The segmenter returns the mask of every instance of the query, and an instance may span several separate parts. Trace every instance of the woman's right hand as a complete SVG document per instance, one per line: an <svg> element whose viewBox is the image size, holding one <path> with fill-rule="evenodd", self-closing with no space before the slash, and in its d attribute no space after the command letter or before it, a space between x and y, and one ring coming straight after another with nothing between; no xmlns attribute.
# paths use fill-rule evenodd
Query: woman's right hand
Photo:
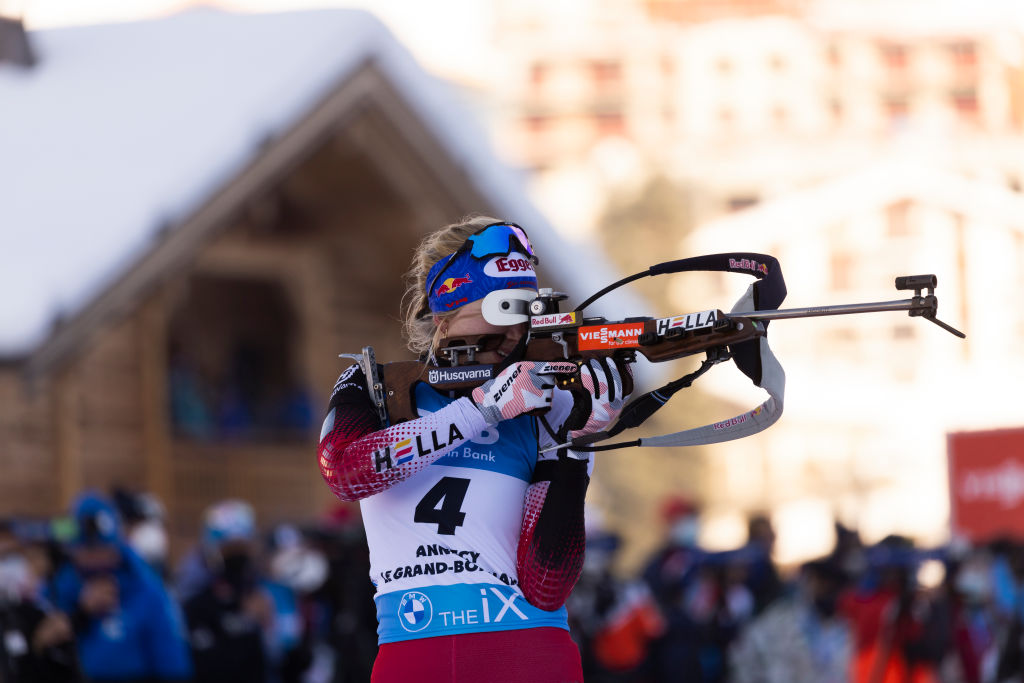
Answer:
<svg viewBox="0 0 1024 683"><path fill-rule="evenodd" d="M533 410L550 408L554 383L550 375L550 363L526 361L512 364L496 376L472 392L472 400L490 426L502 420L508 420Z"/></svg>

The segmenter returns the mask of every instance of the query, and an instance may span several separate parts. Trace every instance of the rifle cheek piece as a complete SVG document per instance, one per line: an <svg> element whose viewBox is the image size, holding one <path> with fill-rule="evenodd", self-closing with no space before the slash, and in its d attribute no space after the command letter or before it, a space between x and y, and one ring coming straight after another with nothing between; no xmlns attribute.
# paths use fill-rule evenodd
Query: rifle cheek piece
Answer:
<svg viewBox="0 0 1024 683"><path fill-rule="evenodd" d="M485 296L481 305L481 311L484 318L490 324L500 326L510 326L529 322L529 303L536 299L536 292L526 289L494 290Z"/></svg>

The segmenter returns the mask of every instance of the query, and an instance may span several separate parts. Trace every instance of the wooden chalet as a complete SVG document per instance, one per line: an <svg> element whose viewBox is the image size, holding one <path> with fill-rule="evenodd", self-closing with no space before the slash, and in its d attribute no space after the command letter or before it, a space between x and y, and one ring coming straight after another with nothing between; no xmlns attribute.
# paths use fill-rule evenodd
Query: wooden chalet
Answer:
<svg viewBox="0 0 1024 683"><path fill-rule="evenodd" d="M237 496L255 503L261 523L310 519L333 502L316 466L315 446L327 396L345 362L336 356L372 343L380 359L407 358L398 330L402 277L418 239L434 228L476 211L523 223L540 247L542 282L582 296L613 279L600 258L563 242L525 197L518 176L495 158L484 136L453 92L423 72L381 24L364 12L335 10L268 15L241 15L202 9L155 21L30 33L36 63L32 66L0 65L0 101L17 103L0 114L0 158L0 233L11 248L0 281L7 304L0 323L0 515L48 515L60 512L84 488L107 490L114 484L153 492L165 503L176 547L196 534L202 510L214 500Z"/></svg>

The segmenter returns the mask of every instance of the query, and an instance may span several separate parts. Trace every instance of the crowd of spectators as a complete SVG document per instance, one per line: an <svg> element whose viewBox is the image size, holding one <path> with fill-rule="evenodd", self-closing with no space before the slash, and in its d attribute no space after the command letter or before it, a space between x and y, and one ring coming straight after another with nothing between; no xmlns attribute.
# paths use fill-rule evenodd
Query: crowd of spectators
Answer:
<svg viewBox="0 0 1024 683"><path fill-rule="evenodd" d="M891 536L866 546L855 530L836 525L836 544L829 554L808 562L783 577L771 560L774 536L770 520L760 515L749 520L747 544L736 550L712 553L698 546L699 514L693 507L678 499L666 507L666 539L638 576L622 578L612 571L619 540L615 534L595 530L589 534L584 573L569 601L570 621L580 643L587 683L657 683L680 680L701 683L1003 683L1024 681L1024 543L1004 538L976 547L960 541L938 548L917 548L907 537Z"/></svg>
<svg viewBox="0 0 1024 683"><path fill-rule="evenodd" d="M975 547L959 544L925 550L896 535L866 546L855 531L838 526L834 550L781 575L771 558L775 534L767 517L751 518L747 544L736 550L712 553L699 546L699 510L678 499L665 506L666 540L634 576L614 571L621 539L606 530L590 529L583 575L567 602L572 633L580 647L587 683L653 683L683 681L702 683L980 683L1024 681L1024 544L1006 539ZM162 508L152 496L118 490L109 495L83 494L65 517L50 520L0 519L0 681L185 681L227 683L343 683L368 681L376 651L376 620L366 543L357 511L344 506L314 525L281 524L260 530L253 508L242 500L224 500L205 510L197 544L171 568Z"/></svg>
<svg viewBox="0 0 1024 683"><path fill-rule="evenodd" d="M50 520L0 519L0 679L3 683L191 681L195 683L352 683L368 681L376 651L376 623L366 544L359 517L343 506L317 524L300 527L284 523L260 532L252 506L241 500L224 500L205 510L197 544L172 569L168 561L168 543L161 505L150 496L121 490L108 497L89 492L79 497L67 517Z"/></svg>

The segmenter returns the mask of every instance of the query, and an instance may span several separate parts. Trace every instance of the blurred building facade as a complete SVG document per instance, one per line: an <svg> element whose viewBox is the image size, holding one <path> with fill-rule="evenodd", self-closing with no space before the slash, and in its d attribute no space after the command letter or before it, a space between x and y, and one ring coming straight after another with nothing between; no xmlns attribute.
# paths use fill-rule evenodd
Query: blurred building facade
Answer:
<svg viewBox="0 0 1024 683"><path fill-rule="evenodd" d="M782 420L761 436L714 449L708 459L710 495L728 507L773 509L791 528L779 536L779 555L793 558L831 546L833 520L860 529L869 540L897 532L932 544L946 540L949 510L945 437L950 432L1020 424L1021 414L1014 387L1024 380L1024 359L1015 341L1024 330L1024 310L1008 304L1024 282L1024 197L1010 189L904 160L887 162L704 224L680 245L693 253L746 248L779 257L790 293L784 308L903 299L914 293L893 290L894 275L938 272L939 317L968 334L960 341L925 320L897 312L773 322L768 336L787 373L787 409ZM743 395L744 386L725 374L705 387L725 397ZM712 301L730 286L719 277L701 295Z"/></svg>
<svg viewBox="0 0 1024 683"><path fill-rule="evenodd" d="M742 541L741 512L770 509L779 525L779 558L791 562L829 547L834 519L862 528L871 540L896 531L933 543L945 538L948 510L943 434L956 429L1013 426L1024 420L1008 387L1024 378L1024 358L1011 346L1023 321L1006 307L1024 269L1024 228L1020 222L1024 182L1024 20L997 7L951 2L609 2L499 3L505 72L495 82L496 122L506 155L532 170L533 190L540 203L581 241L600 239L594 230L611 194L641 190L645 178L668 176L688 195L693 215L651 260L732 249L765 251L780 258L790 287L789 306L895 299L892 277L920 272L939 273L940 315L969 333L964 343L923 321L885 315L775 323L772 343L789 375L790 402L782 422L755 438L708 449L702 480L711 539L727 546ZM737 288L717 279L709 290L688 279L672 301L681 306L730 305ZM716 376L703 384L725 400L744 395L744 386Z"/></svg>
<svg viewBox="0 0 1024 683"><path fill-rule="evenodd" d="M1024 173L1019 135L1024 125L1024 68L1021 27L1007 26L963 3L956 14L924 3L616 2L498 3L505 71L494 80L498 126L506 155L533 170L537 195L585 234L600 208L600 193L644 174L660 172L701 187L700 221L735 210L867 163L899 140L922 134L944 140L968 167L1000 171L1000 181L1020 190Z"/></svg>

